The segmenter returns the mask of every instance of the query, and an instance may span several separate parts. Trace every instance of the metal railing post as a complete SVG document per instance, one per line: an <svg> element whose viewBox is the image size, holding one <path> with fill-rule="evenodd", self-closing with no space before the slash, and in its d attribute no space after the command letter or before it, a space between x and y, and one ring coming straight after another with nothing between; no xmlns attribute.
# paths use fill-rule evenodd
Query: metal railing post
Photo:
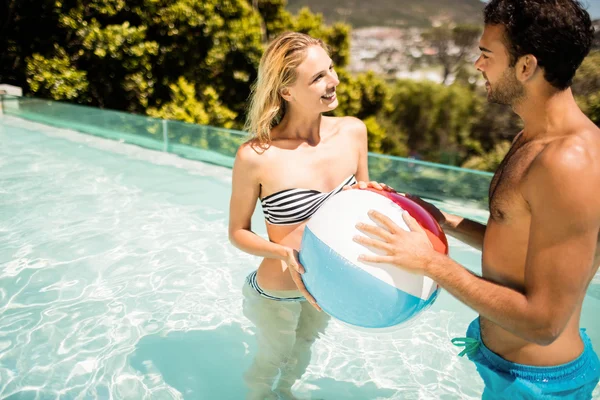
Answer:
<svg viewBox="0 0 600 400"><path fill-rule="evenodd" d="M162 122L163 142L163 150L164 152L168 152L169 143L168 142L168 129L167 120L163 119Z"/></svg>

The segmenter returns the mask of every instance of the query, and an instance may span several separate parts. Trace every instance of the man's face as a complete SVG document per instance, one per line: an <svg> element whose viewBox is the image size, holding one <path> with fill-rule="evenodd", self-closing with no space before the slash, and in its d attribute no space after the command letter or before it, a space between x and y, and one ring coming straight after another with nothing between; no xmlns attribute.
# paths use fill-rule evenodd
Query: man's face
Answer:
<svg viewBox="0 0 600 400"><path fill-rule="evenodd" d="M475 64L476 68L482 73L486 83L486 88L488 95L488 101L490 102L508 105L513 105L524 97L525 92L523 84L516 78L516 71L514 67L510 67L510 56L504 40L505 28L501 25L486 25L482 36L480 40L480 46L481 54Z"/></svg>

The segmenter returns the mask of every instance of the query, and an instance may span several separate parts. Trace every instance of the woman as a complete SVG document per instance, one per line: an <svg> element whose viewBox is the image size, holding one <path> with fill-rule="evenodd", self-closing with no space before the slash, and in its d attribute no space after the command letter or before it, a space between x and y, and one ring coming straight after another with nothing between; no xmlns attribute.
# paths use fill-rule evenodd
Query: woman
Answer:
<svg viewBox="0 0 600 400"><path fill-rule="evenodd" d="M291 387L302 375L311 359L310 347L326 326L328 319L305 288L300 277L302 270L297 258L304 226L309 218L326 200L357 180L368 181L366 127L359 119L348 117L338 118L321 115L335 109L338 105L336 90L339 81L324 42L300 33L285 33L276 38L269 46L260 62L257 80L253 88L246 127L252 138L238 149L233 169L232 193L230 203L229 238L233 245L246 252L264 258L257 271L250 274L243 289L244 299L244 313L257 327L258 353L245 377L251 399L278 398L292 398ZM262 204L269 241L251 232L251 218L258 199ZM279 374L276 389L271 389Z"/></svg>

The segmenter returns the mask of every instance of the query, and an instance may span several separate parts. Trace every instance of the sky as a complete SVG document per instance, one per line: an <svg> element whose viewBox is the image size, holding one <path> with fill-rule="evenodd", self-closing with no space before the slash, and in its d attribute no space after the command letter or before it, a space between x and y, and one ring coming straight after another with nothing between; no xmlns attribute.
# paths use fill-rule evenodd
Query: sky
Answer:
<svg viewBox="0 0 600 400"><path fill-rule="evenodd" d="M589 7L587 9L591 16L596 19L596 18L600 18L600 0L588 0Z"/></svg>

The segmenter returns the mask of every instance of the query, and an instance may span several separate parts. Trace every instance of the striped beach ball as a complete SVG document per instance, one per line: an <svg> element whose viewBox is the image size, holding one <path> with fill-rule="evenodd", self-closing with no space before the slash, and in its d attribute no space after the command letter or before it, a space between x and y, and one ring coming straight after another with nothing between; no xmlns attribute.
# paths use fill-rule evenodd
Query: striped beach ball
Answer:
<svg viewBox="0 0 600 400"><path fill-rule="evenodd" d="M401 195L369 188L365 190L354 189L341 192L330 199L312 216L305 228L298 257L306 272L301 276L306 287L323 310L336 319L353 326L363 328L387 330L411 320L433 304L440 291L438 284L426 276L408 271L394 265L369 263L357 260L359 255L378 251L352 241L355 235L365 235L354 226L360 222L375 224L367 215L370 209L376 210L387 216L399 226L408 229L401 215L405 209L425 230L436 251L448 255L448 243L444 232L432 216L418 204Z"/></svg>

